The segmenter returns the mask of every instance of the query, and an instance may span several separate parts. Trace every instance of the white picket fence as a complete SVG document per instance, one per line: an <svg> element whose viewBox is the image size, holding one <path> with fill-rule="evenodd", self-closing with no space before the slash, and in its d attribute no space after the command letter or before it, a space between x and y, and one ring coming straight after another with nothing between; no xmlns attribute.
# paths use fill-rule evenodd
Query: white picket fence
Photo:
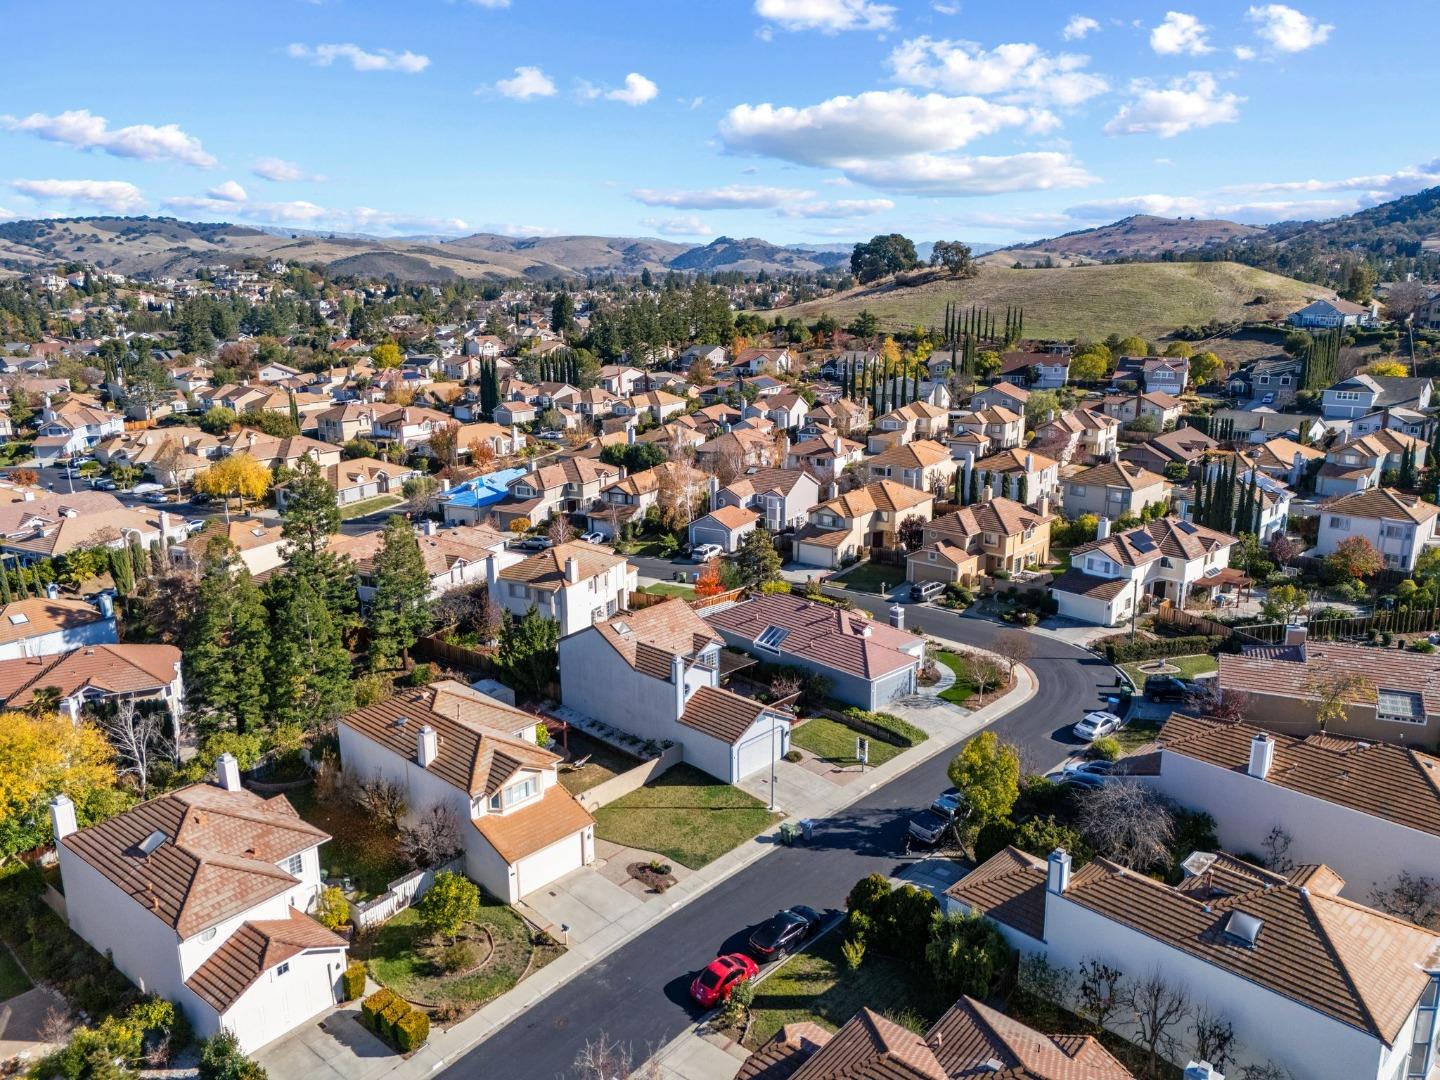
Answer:
<svg viewBox="0 0 1440 1080"><path fill-rule="evenodd" d="M349 901L352 922L358 931L380 925L413 904L429 890L438 874L447 871L463 874L464 862L463 857L457 857L447 863L415 871L390 883L385 893L365 902Z"/></svg>

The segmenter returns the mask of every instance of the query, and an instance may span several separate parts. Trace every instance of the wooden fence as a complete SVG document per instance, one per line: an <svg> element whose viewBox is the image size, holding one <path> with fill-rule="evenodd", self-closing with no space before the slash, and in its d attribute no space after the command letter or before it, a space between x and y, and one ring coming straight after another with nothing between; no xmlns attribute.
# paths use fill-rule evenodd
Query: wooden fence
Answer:
<svg viewBox="0 0 1440 1080"><path fill-rule="evenodd" d="M1157 625L1178 631L1185 635L1200 635L1229 637L1234 631L1232 627L1208 618L1194 614L1172 606L1162 606L1155 611L1155 620Z"/></svg>
<svg viewBox="0 0 1440 1080"><path fill-rule="evenodd" d="M438 874L447 871L463 874L464 866L463 857L457 857L449 862L414 872L389 883L386 892L368 901L362 902L349 901L352 922L358 931L382 924L413 904L429 890Z"/></svg>
<svg viewBox="0 0 1440 1080"><path fill-rule="evenodd" d="M690 606L695 610L701 610L721 604L741 600L747 590L742 587L711 596L690 601Z"/></svg>
<svg viewBox="0 0 1440 1080"><path fill-rule="evenodd" d="M1381 612L1372 615L1309 621L1306 625L1307 641L1342 641L1367 639L1372 633L1400 635L1426 634L1440 629L1440 609L1424 608ZM1279 644L1284 642L1287 627L1283 622L1233 627L1226 630L1247 644Z"/></svg>
<svg viewBox="0 0 1440 1080"><path fill-rule="evenodd" d="M412 651L416 658L437 663L449 669L480 674L493 674L495 667L493 657L484 650L451 644L433 636L418 639Z"/></svg>

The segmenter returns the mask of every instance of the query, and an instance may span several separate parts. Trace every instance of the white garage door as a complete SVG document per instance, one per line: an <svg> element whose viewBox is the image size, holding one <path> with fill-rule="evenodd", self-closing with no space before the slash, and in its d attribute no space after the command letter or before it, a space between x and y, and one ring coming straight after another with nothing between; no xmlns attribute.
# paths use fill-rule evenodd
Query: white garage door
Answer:
<svg viewBox="0 0 1440 1080"><path fill-rule="evenodd" d="M773 754L777 759L788 750L788 732L782 728L771 735L769 727L765 726L750 730L737 748L737 781L762 771L768 774Z"/></svg>
<svg viewBox="0 0 1440 1080"><path fill-rule="evenodd" d="M517 887L519 896L523 896L536 890L565 874L583 865L582 832L576 834L521 860L517 865Z"/></svg>

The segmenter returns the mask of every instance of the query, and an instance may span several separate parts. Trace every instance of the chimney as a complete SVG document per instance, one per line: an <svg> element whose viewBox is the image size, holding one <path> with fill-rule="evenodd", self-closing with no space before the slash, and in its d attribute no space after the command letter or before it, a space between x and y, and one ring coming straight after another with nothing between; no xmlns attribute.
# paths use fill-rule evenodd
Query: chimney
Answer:
<svg viewBox="0 0 1440 1080"><path fill-rule="evenodd" d="M868 621L859 629L859 635L863 638L869 638L872 634L872 628Z"/></svg>
<svg viewBox="0 0 1440 1080"><path fill-rule="evenodd" d="M58 600L59 589L58 584L51 582L45 586L46 597L51 600Z"/></svg>
<svg viewBox="0 0 1440 1080"><path fill-rule="evenodd" d="M427 519L422 526L423 535L428 536L434 536L437 531L437 523L432 519Z"/></svg>
<svg viewBox="0 0 1440 1080"><path fill-rule="evenodd" d="M417 747L416 756L417 764L422 768L428 768L434 761L438 752L438 737L436 731L428 724L424 724L417 733Z"/></svg>
<svg viewBox="0 0 1440 1080"><path fill-rule="evenodd" d="M686 704L685 661L683 655L677 653L672 656L670 680L674 686L675 700L675 715L677 719L683 714Z"/></svg>
<svg viewBox="0 0 1440 1080"><path fill-rule="evenodd" d="M1247 768L1248 775L1258 779L1267 779L1272 767L1275 747L1274 739L1262 732L1257 734L1251 739L1249 760Z"/></svg>
<svg viewBox="0 0 1440 1080"><path fill-rule="evenodd" d="M76 811L73 802L67 795L59 793L50 800L49 806L54 838L57 842L67 836L77 831Z"/></svg>
<svg viewBox="0 0 1440 1080"><path fill-rule="evenodd" d="M1183 1075L1183 1080L1224 1080L1223 1074L1218 1071L1207 1061L1196 1061L1192 1060L1186 1066Z"/></svg>
<svg viewBox="0 0 1440 1080"><path fill-rule="evenodd" d="M573 556L568 556L565 561L564 567L565 579L568 584L575 584L579 582L580 578L580 570L578 560Z"/></svg>
<svg viewBox="0 0 1440 1080"><path fill-rule="evenodd" d="M900 604L895 604L889 610L889 625L898 630L903 630L905 627L905 609Z"/></svg>
<svg viewBox="0 0 1440 1080"><path fill-rule="evenodd" d="M1062 895L1068 888L1071 876L1072 862L1070 855L1062 848L1057 848L1048 856L1047 867L1047 892L1057 895Z"/></svg>
<svg viewBox="0 0 1440 1080"><path fill-rule="evenodd" d="M841 436L837 434L834 439L833 446L833 451L837 458L841 457L844 453L843 446L843 441Z"/></svg>
<svg viewBox="0 0 1440 1080"><path fill-rule="evenodd" d="M1035 504L1037 511L1041 516L1045 516L1049 514L1050 506L1050 498L1048 494L1042 494Z"/></svg>
<svg viewBox="0 0 1440 1080"><path fill-rule="evenodd" d="M1027 453L1024 460L1025 469L1027 473L1033 472L1033 466L1034 460L1032 454Z"/></svg>
<svg viewBox="0 0 1440 1080"><path fill-rule="evenodd" d="M1285 629L1284 646L1305 646L1308 638L1308 629L1306 625L1288 624Z"/></svg>
<svg viewBox="0 0 1440 1080"><path fill-rule="evenodd" d="M521 441L521 434L517 424L512 423L510 426L510 435L512 448L518 449Z"/></svg>
<svg viewBox="0 0 1440 1080"><path fill-rule="evenodd" d="M711 510L716 509L716 501L719 489L719 483L718 478L711 475L708 479L708 486L709 506Z"/></svg>
<svg viewBox="0 0 1440 1080"><path fill-rule="evenodd" d="M1097 526L1097 540L1102 540L1109 537L1111 529L1111 523L1108 517L1103 515L1098 519Z"/></svg>
<svg viewBox="0 0 1440 1080"><path fill-rule="evenodd" d="M219 786L225 790L235 792L241 790L241 784L238 763L233 754L228 751L220 755L216 762L216 780Z"/></svg>

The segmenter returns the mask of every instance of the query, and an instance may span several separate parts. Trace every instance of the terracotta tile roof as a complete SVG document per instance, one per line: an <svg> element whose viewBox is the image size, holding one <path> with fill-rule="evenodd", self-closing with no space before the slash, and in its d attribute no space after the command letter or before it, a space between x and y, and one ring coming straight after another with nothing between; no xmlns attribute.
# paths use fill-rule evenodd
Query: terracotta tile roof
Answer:
<svg viewBox="0 0 1440 1080"><path fill-rule="evenodd" d="M85 688L93 688L110 695L155 693L163 689L175 680L181 659L180 650L174 646L153 644L104 644L85 647L41 658L0 660L0 704L14 709L29 704L39 688L54 688L67 697Z"/></svg>
<svg viewBox="0 0 1440 1080"><path fill-rule="evenodd" d="M711 625L754 642L768 627L781 627L789 632L780 645L780 654L802 655L811 661L871 680L917 664L918 660L901 649L914 646L918 639L914 635L827 605L814 603L792 595L767 594L707 614L706 619Z"/></svg>
<svg viewBox="0 0 1440 1080"><path fill-rule="evenodd" d="M592 824L594 819L564 787L557 783L547 789L537 803L523 805L506 814L488 813L471 820L474 826L506 861L512 864L570 836Z"/></svg>
<svg viewBox="0 0 1440 1080"><path fill-rule="evenodd" d="M688 659L714 645L723 643L723 638L681 598L671 598L659 604L601 621L582 633L598 632L630 666L662 681L671 680L673 657L678 656Z"/></svg>
<svg viewBox="0 0 1440 1080"><path fill-rule="evenodd" d="M1267 782L1433 835L1440 835L1440 759L1407 746L1354 740L1333 735L1296 737L1265 732L1275 741L1274 758ZM1244 772L1248 767L1251 739L1264 729L1246 724L1200 719L1176 713L1164 727L1159 743L1164 750L1233 771Z"/></svg>
<svg viewBox="0 0 1440 1080"><path fill-rule="evenodd" d="M963 568L979 562L979 553L971 553L963 547L956 546L945 541L937 541L909 554L906 559L924 565L933 562L942 562L959 568ZM933 561L929 557L932 552L937 556Z"/></svg>
<svg viewBox="0 0 1440 1080"><path fill-rule="evenodd" d="M756 511L739 506L731 505L717 507L705 515L730 530L735 530L754 523L759 520L759 515Z"/></svg>
<svg viewBox="0 0 1440 1080"><path fill-rule="evenodd" d="M1044 890L1046 878L1046 861L1013 847L1007 847L977 867L947 890L946 895L965 904L970 908L1037 940L1044 937Z"/></svg>
<svg viewBox="0 0 1440 1080"><path fill-rule="evenodd" d="M812 513L816 510L829 510L845 520L853 520L874 513L877 509L895 512L915 508L927 502L933 503L934 495L895 481L887 479L876 481L841 495L812 509Z"/></svg>
<svg viewBox="0 0 1440 1080"><path fill-rule="evenodd" d="M213 953L204 961L186 981L186 986L222 1015L267 971L303 952L313 949L347 949L347 941L292 907L287 919L246 921Z"/></svg>
<svg viewBox="0 0 1440 1080"><path fill-rule="evenodd" d="M1054 420L1041 425L1042 430L1046 428L1053 428L1066 432L1077 434L1082 432L1120 427L1120 423L1118 419L1085 407L1080 407L1068 411L1058 416Z"/></svg>
<svg viewBox="0 0 1440 1080"><path fill-rule="evenodd" d="M833 1033L813 1022L796 1022L785 1026L745 1060L735 1080L788 1080L809 1057L831 1040Z"/></svg>
<svg viewBox="0 0 1440 1080"><path fill-rule="evenodd" d="M873 467L923 468L953 459L948 447L935 441L922 439L891 447L883 452L869 459L869 464Z"/></svg>
<svg viewBox="0 0 1440 1080"><path fill-rule="evenodd" d="M793 1080L948 1080L945 1072L923 1037L863 1007L793 1074Z"/></svg>
<svg viewBox="0 0 1440 1080"><path fill-rule="evenodd" d="M1067 478L1068 484L1123 487L1133 491L1167 483L1165 477L1130 463L1117 461L1103 463L1078 471Z"/></svg>
<svg viewBox="0 0 1440 1080"><path fill-rule="evenodd" d="M283 525L268 526L259 518L247 518L234 520L227 523L222 517L211 517L205 522L205 527L179 544L171 545L185 551L193 562L199 563L211 538L218 536L225 537L240 553L282 542Z"/></svg>
<svg viewBox="0 0 1440 1080"><path fill-rule="evenodd" d="M1440 512L1440 506L1422 501L1418 497L1402 493L1389 488L1376 488L1343 496L1322 504L1323 512L1370 519L1407 520L1418 524L1426 522Z"/></svg>
<svg viewBox="0 0 1440 1080"><path fill-rule="evenodd" d="M1122 566L1142 566L1164 557L1179 558L1187 561L1203 557L1238 542L1232 535L1171 516L1154 520L1126 531L1080 545L1073 549L1071 558L1094 551L1103 554ZM1148 544L1139 539L1142 533L1149 538Z"/></svg>
<svg viewBox="0 0 1440 1080"><path fill-rule="evenodd" d="M1288 469L1292 467L1296 453L1300 455L1302 466L1307 462L1324 458L1325 452L1315 447L1305 446L1288 438L1274 438L1264 443L1252 453L1253 462L1260 468L1274 468Z"/></svg>
<svg viewBox="0 0 1440 1080"><path fill-rule="evenodd" d="M966 995L947 1011L927 1033L926 1040L946 1073L951 1079L983 1077L999 1080L1133 1080L1133 1075L1093 1037L1084 1035L1046 1035Z"/></svg>
<svg viewBox="0 0 1440 1080"><path fill-rule="evenodd" d="M1440 656L1327 642L1307 642L1302 649L1282 646L1280 650L1246 649L1239 654L1221 654L1219 680L1224 689L1314 700L1307 686L1318 673L1342 673L1361 676L1368 685L1361 688L1349 699L1352 703L1375 704L1375 690L1384 689L1420 695L1425 715L1440 714Z"/></svg>
<svg viewBox="0 0 1440 1080"><path fill-rule="evenodd" d="M74 630L104 620L104 616L92 605L83 601L60 598L52 599L41 597L13 601L0 607L0 644L6 644L58 631Z"/></svg>
<svg viewBox="0 0 1440 1080"><path fill-rule="evenodd" d="M499 576L502 580L526 582L531 587L556 590L566 585L566 564L572 558L578 563L579 581L585 581L604 573L615 567L626 565L626 558L592 544L578 541L559 545L533 555L500 571Z"/></svg>
<svg viewBox="0 0 1440 1080"><path fill-rule="evenodd" d="M955 538L967 542L972 537L986 532L1009 536L1020 535L1028 528L1034 528L1053 520L1055 515L1041 513L1036 509L1014 500L1001 497L970 505L926 524L924 530L926 538L943 537Z"/></svg>
<svg viewBox="0 0 1440 1080"><path fill-rule="evenodd" d="M431 535L417 533L416 540L429 575L433 578L446 574L458 563L471 564L484 561L505 548L507 536L483 525L442 528ZM383 544L384 530L374 531L354 536L339 535L332 537L327 550L334 554L350 558L362 573L370 573Z"/></svg>
<svg viewBox="0 0 1440 1080"><path fill-rule="evenodd" d="M703 686L695 690L687 702L678 722L733 746L765 711L765 705L725 690Z"/></svg>
<svg viewBox="0 0 1440 1080"><path fill-rule="evenodd" d="M1013 473L1045 470L1058 464L1055 460L1032 450L1021 448L1010 448L984 458L976 462L974 467L990 473Z"/></svg>
<svg viewBox="0 0 1440 1080"><path fill-rule="evenodd" d="M276 864L329 839L329 835L300 819L283 795L267 800L247 791L228 791L211 784L196 784L140 804L109 819L67 836L60 842L185 939L295 886L297 879ZM148 856L141 851L140 844L157 832L163 840Z"/></svg>
<svg viewBox="0 0 1440 1080"><path fill-rule="evenodd" d="M408 761L416 760L418 735L422 726L429 724L437 733L437 755L427 769L446 782L472 796L491 794L520 769L543 770L553 768L560 757L524 739L523 733L534 728L538 718L448 679L424 687L409 689L343 717L339 722Z"/></svg>

